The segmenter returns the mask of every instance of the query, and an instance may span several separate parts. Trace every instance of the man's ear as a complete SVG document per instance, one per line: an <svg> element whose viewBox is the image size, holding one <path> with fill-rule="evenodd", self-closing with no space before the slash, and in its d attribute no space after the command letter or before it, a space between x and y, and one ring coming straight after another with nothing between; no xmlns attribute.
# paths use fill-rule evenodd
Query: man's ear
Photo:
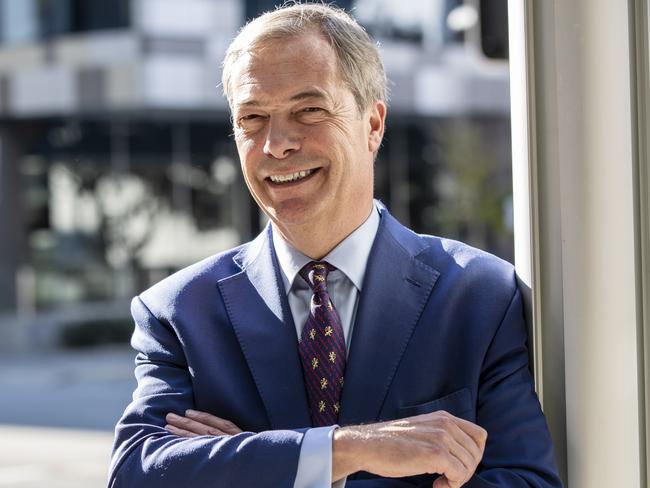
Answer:
<svg viewBox="0 0 650 488"><path fill-rule="evenodd" d="M386 113L387 108L385 103L381 101L375 101L369 108L367 112L367 119L369 123L368 144L369 152L376 153L380 146L384 134Z"/></svg>

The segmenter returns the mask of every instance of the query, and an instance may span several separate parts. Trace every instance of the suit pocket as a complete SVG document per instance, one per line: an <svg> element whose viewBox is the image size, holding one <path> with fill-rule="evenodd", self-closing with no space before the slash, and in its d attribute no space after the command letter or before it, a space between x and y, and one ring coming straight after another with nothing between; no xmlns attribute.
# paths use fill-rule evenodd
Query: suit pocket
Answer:
<svg viewBox="0 0 650 488"><path fill-rule="evenodd" d="M470 391L468 388L463 388L454 392L434 400L424 403L415 405L400 407L398 409L398 418L402 418L424 414L441 410L443 410L457 417L466 418L467 414L473 410Z"/></svg>

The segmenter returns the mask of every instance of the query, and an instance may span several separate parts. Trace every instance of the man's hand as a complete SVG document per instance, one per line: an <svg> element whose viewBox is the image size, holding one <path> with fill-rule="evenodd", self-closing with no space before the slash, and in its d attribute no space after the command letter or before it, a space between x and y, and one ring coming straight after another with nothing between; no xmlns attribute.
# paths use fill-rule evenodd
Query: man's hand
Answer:
<svg viewBox="0 0 650 488"><path fill-rule="evenodd" d="M243 431L230 421L215 416L208 413L192 410L185 410L185 416L181 416L171 413L167 414L166 418L167 424L165 427L170 433L183 437L194 437L202 435L212 435L216 436L229 435L234 435Z"/></svg>
<svg viewBox="0 0 650 488"><path fill-rule="evenodd" d="M433 484L433 488L458 488L470 479L482 457L487 439L487 432L479 426L442 411L387 422L356 426L343 427L336 430L333 437L333 468L332 479L337 480L357 471L365 471L384 477L402 477L428 473L441 475Z"/></svg>

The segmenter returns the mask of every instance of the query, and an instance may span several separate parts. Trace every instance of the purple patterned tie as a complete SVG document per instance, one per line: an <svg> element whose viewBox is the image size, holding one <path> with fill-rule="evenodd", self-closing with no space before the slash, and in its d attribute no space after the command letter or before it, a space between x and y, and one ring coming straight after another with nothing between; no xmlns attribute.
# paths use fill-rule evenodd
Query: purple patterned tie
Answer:
<svg viewBox="0 0 650 488"><path fill-rule="evenodd" d="M309 315L303 329L299 343L299 349L304 375L313 426L327 426L337 423L340 407L341 394L344 382L346 351L344 335L340 319L328 293L326 281L328 273L337 269L328 263L311 261L300 270L300 275L309 285L313 292Z"/></svg>

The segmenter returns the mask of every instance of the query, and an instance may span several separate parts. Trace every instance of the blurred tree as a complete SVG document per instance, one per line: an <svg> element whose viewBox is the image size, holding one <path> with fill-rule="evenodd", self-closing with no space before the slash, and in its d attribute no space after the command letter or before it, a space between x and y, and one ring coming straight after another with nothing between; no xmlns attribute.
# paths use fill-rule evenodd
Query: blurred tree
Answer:
<svg viewBox="0 0 650 488"><path fill-rule="evenodd" d="M511 196L511 183L510 166L502 161L497 148L475 120L458 118L447 121L439 126L440 158L445 164L440 167L434 182L434 187L439 199L432 216L436 227L443 235L456 237L483 249L511 249L512 233L508 212Z"/></svg>

